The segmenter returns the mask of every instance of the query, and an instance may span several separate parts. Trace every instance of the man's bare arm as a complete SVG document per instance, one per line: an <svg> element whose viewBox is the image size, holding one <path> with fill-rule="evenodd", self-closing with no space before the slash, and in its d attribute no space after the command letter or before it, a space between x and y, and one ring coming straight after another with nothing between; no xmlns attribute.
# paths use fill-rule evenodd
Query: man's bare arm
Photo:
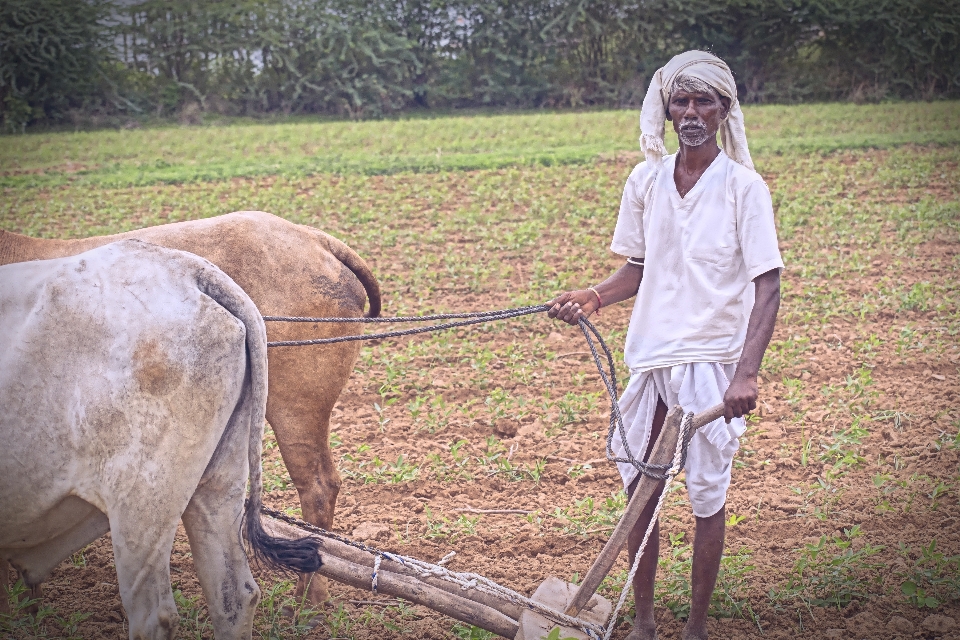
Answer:
<svg viewBox="0 0 960 640"><path fill-rule="evenodd" d="M549 317L558 319L572 325L577 325L580 317L586 318L599 308L598 293L605 307L629 299L637 294L643 274L643 267L628 262L615 272L602 283L594 287L597 293L588 289L565 292L550 302L551 308L548 312Z"/></svg>
<svg viewBox="0 0 960 640"><path fill-rule="evenodd" d="M732 418L743 416L756 408L758 395L757 376L765 352L773 333L780 302L780 269L773 269L755 278L755 302L750 316L743 350L733 379L723 399L726 407L724 418L728 423Z"/></svg>

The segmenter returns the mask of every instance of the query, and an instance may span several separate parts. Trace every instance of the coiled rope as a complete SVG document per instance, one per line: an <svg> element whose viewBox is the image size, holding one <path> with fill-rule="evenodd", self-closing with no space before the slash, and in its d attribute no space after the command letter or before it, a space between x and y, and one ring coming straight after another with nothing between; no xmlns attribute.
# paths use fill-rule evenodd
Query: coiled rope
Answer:
<svg viewBox="0 0 960 640"><path fill-rule="evenodd" d="M649 464L637 459L629 447L618 401L619 392L612 352L595 326L585 318L580 318L578 322L610 400L610 419L606 445L606 456L611 462L631 464L640 473L657 480L664 480L665 484L635 560L627 577L618 602L606 626L596 625L554 610L478 574L455 572L442 566L373 548L266 506L262 507L262 513L314 534L333 539L374 555L374 566L371 578L371 590L377 592L380 561L384 558L414 569L423 577L438 577L458 585L464 590L475 589L534 611L560 625L579 629L592 638L609 640L619 613L664 501L670 482L685 466L693 413L686 414L681 425L681 432L671 464ZM334 323L406 323L445 320L458 321L395 331L315 339L267 342L268 347L308 346L401 337L514 318L549 311L550 305L542 304L502 310L381 318L263 316L265 322ZM615 436L619 436L625 455L619 458L613 453L612 444ZM605 357L601 358L597 344Z"/></svg>

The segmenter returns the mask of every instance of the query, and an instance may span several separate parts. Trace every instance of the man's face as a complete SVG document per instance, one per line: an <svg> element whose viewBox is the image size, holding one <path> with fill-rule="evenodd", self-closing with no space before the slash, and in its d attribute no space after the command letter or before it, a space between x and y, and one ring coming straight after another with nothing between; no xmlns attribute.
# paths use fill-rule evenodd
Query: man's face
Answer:
<svg viewBox="0 0 960 640"><path fill-rule="evenodd" d="M722 97L715 93L690 92L677 88L671 95L668 107L668 111L675 131L684 145L692 147L697 147L709 140L715 140L720 125L727 115L730 102L728 98Z"/></svg>

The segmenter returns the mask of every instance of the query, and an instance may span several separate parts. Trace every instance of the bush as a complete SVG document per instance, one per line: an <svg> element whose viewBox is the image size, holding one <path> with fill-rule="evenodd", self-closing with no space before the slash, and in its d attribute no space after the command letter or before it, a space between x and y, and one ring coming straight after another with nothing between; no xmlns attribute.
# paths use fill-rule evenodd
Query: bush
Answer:
<svg viewBox="0 0 960 640"><path fill-rule="evenodd" d="M21 131L28 125L39 121L60 119L68 109L85 107L101 91L99 66L109 59L105 45L105 30L102 23L108 8L102 0L4 0L0 5L0 108L4 130Z"/></svg>
<svg viewBox="0 0 960 640"><path fill-rule="evenodd" d="M374 118L412 107L526 107L640 106L650 75L671 56L690 47L713 51L731 64L742 102L960 98L960 6L953 0L579 0L559 3L548 0L203 0L7 0L0 5L0 106L6 131L21 130L30 123L57 120L71 109L108 113L151 112L160 116L178 114L183 122L198 122L204 110L229 114L322 113Z"/></svg>

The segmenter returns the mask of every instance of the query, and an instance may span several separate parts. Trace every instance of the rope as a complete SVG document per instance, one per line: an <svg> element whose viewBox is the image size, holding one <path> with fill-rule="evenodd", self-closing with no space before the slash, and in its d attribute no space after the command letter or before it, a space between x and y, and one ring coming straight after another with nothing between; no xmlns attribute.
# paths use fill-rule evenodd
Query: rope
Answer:
<svg viewBox="0 0 960 640"><path fill-rule="evenodd" d="M691 411L685 415L681 424L680 432L671 466L666 475L665 482L654 511L649 522L631 568L626 578L617 604L608 620L604 640L610 640L616 624L617 617L625 601L629 588L638 569L640 560L657 521L670 485L685 465L686 453L690 437L690 431L694 415Z"/></svg>
<svg viewBox="0 0 960 640"><path fill-rule="evenodd" d="M314 534L335 540L374 555L374 563L370 589L376 594L381 560L386 559L397 562L415 571L422 577L436 577L459 585L464 590L473 589L529 609L560 625L581 630L591 638L609 640L644 551L665 499L669 485L685 465L689 443L693 413L688 413L683 420L672 464L649 464L637 459L630 450L618 402L619 393L613 354L594 325L585 318L580 318L578 322L610 400L611 410L606 446L606 458L612 462L629 464L648 477L665 482L656 507L617 603L605 627L566 615L478 574L454 572L441 565L453 557L453 551L435 564L373 548L262 505L262 513ZM264 321L273 322L355 323L399 323L458 319L462 321L388 332L306 340L268 342L267 347L306 346L406 336L513 318L549 310L549 305L535 305L504 310L383 318L317 318L282 316L263 316ZM618 457L613 453L612 444L615 433L620 436L626 457ZM606 364L597 349L597 344L604 353Z"/></svg>
<svg viewBox="0 0 960 640"><path fill-rule="evenodd" d="M374 340L385 338L400 337L513 318L549 310L549 305L537 305L499 311L464 314L443 314L435 316L383 318L307 318L303 319L273 316L265 316L264 321L303 322L340 322L349 323L360 322L364 323L389 322L414 322L432 319L440 319L466 317L471 319L462 321L388 332L306 340L280 341L268 342L267 347L307 346L340 343L341 342Z"/></svg>
<svg viewBox="0 0 960 640"><path fill-rule="evenodd" d="M517 592L503 586L481 575L467 572L454 572L438 564L433 564L414 558L384 551L349 539L264 505L261 509L264 514L314 534L335 540L374 555L374 570L371 575L372 586L376 584L381 559L391 560L413 570L421 577L435 577L459 585L462 590L475 590L507 601L511 603L533 611L563 626L579 629L592 638L600 640L605 630L602 626L587 622L556 611Z"/></svg>
<svg viewBox="0 0 960 640"><path fill-rule="evenodd" d="M352 323L405 323L454 319L465 319L461 321L395 331L316 339L268 342L267 347L309 346L407 336L513 318L548 311L551 306L543 304L501 310L440 314L424 316L401 316L384 318L263 316L265 322ZM627 442L625 429L617 400L619 394L613 354L594 325L584 317L578 323L590 350L610 400L610 425L606 441L606 458L612 462L631 464L638 472L658 480L665 480L669 465L647 464L634 456ZM626 457L616 457L612 450L612 443L615 432L619 434ZM606 359L606 371L593 339L600 345Z"/></svg>
<svg viewBox="0 0 960 640"><path fill-rule="evenodd" d="M370 318L366 317L310 317L288 316L262 316L265 322L275 321L284 322L325 323L404 323L424 321L430 321L471 318L480 318L518 311L528 311L532 313L549 310L549 305L530 305L525 307L503 310L438 314L423 316L403 316Z"/></svg>

